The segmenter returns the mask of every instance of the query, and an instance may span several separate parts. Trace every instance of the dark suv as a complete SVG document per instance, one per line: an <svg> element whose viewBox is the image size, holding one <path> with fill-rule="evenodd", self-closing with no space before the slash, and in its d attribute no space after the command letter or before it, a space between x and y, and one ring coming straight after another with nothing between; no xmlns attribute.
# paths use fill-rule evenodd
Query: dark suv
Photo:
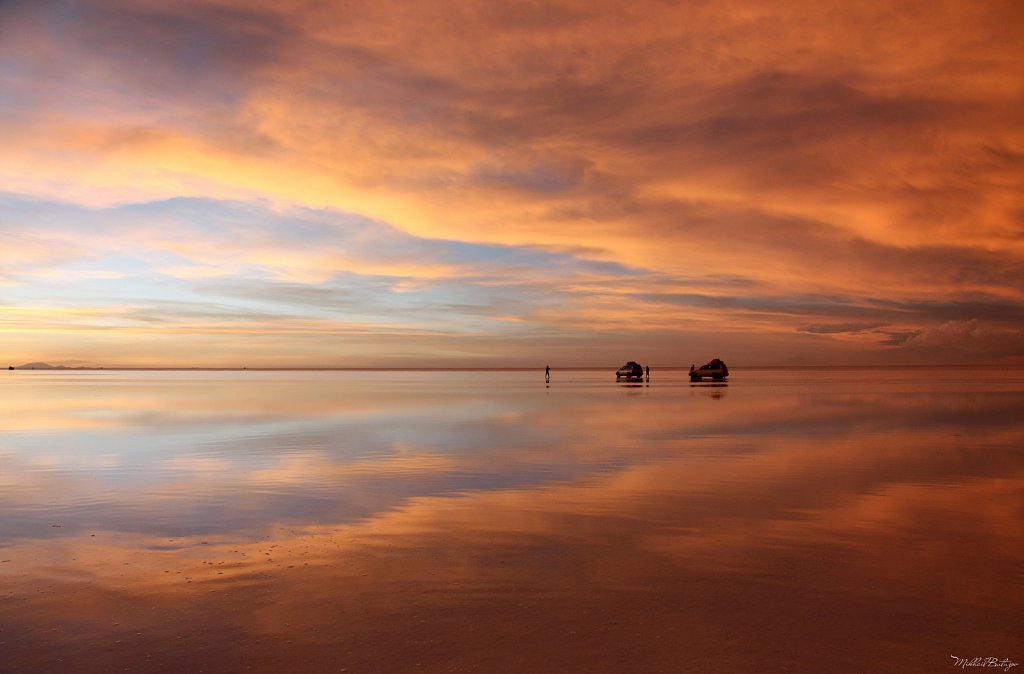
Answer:
<svg viewBox="0 0 1024 674"><path fill-rule="evenodd" d="M644 370L641 365L632 361L630 361L616 371L616 381L624 378L628 380L637 379L642 379L644 375Z"/></svg>

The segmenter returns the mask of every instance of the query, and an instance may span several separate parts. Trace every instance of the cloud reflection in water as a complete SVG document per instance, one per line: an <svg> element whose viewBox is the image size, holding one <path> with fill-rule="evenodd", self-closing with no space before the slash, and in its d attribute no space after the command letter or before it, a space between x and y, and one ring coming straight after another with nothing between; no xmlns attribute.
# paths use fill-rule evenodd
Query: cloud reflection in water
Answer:
<svg viewBox="0 0 1024 674"><path fill-rule="evenodd" d="M123 621L144 634L139 654L177 629L192 639L188 647L165 650L167 667L195 664L201 656L225 668L238 667L242 645L257 641L270 663L290 652L309 670L337 658L373 669L400 669L428 653L437 667L501 662L537 666L513 644L529 642L537 654L610 665L625 657L641 668L675 667L690 657L713 659L730 639L744 647L728 655L731 665L751 664L775 646L810 638L808 670L834 656L822 645L842 634L861 643L832 662L852 672L865 649L928 659L956 638L1006 646L1020 596L1022 469L1024 383L1017 372L958 382L936 373L750 371L725 388L690 387L683 372L660 372L650 386L627 390L595 372L558 373L549 389L535 372L385 373L373 379L354 373L18 373L1 394L15 424L0 439L3 573L21 613L1 612L2 624L15 631L84 623L94 652L120 632L108 620L131 606L147 606L173 619L159 622L138 608ZM66 636L28 638L15 657L29 668L52 664L46 645ZM205 641L196 631L217 631L228 647ZM475 633L471 649L450 641L458 633ZM581 649L562 643L576 625ZM683 647L661 642L671 631ZM118 662L109 652L95 667Z"/></svg>

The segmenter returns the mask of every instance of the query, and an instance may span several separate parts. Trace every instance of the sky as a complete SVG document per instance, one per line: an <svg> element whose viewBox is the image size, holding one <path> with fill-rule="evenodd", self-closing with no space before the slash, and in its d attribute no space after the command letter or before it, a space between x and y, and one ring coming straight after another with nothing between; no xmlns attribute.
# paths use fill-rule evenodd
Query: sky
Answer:
<svg viewBox="0 0 1024 674"><path fill-rule="evenodd" d="M13 366L30 361L111 367L616 366L629 359L656 366L687 366L720 357L732 365L835 364L1024 363L1024 4L1016 0L929 2L574 0L543 2L346 0L0 0L0 351Z"/></svg>

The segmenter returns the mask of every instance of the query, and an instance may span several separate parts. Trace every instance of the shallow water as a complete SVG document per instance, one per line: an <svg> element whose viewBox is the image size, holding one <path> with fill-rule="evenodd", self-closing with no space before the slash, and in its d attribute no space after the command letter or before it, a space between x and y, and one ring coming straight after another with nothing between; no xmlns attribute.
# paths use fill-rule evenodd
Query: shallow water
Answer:
<svg viewBox="0 0 1024 674"><path fill-rule="evenodd" d="M554 371L549 385L541 372L161 372L139 371L7 372L0 385L0 671L340 671L683 671L932 671L954 667L953 656L1024 659L1024 525L1024 370L981 370L757 369L735 371L728 384L691 385L684 371L655 370L648 384L620 384L606 371Z"/></svg>

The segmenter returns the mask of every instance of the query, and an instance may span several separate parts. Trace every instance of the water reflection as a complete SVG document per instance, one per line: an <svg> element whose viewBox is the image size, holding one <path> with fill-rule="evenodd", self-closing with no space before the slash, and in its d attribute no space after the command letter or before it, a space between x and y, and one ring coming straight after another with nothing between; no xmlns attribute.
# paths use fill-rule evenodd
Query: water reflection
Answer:
<svg viewBox="0 0 1024 674"><path fill-rule="evenodd" d="M526 670L769 669L782 650L801 653L786 666L796 671L865 671L864 657L883 657L917 670L948 665L949 649L992 648L992 654L1013 657L1022 596L1024 447L1024 379L1010 372L986 381L950 381L948 374L918 372L893 379L881 373L736 371L732 385L690 385L685 372L659 371L658 381L626 388L599 372L564 372L542 388L535 373L388 373L374 380L356 380L346 373L17 373L0 388L6 418L0 440L0 568L8 599L0 613L9 662L29 670L105 671L144 661L150 670L244 669L247 663L281 671L449 669Z"/></svg>

